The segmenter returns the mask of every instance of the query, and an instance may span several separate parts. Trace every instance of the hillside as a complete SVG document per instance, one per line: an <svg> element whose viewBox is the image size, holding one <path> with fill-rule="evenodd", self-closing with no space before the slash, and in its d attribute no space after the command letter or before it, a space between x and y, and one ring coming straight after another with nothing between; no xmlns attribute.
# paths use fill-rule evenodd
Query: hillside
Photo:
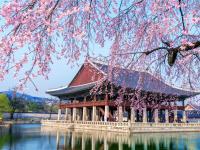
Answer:
<svg viewBox="0 0 200 150"><path fill-rule="evenodd" d="M41 97L32 96L27 94L23 93L16 92L15 96L17 97L15 98L20 98L26 101L28 101L38 103L49 103L53 101L55 102L53 103L57 103L57 100L52 100L47 98ZM13 99L12 98L14 94L14 91L2 91L4 92L0 92L1 93L6 94L9 99Z"/></svg>

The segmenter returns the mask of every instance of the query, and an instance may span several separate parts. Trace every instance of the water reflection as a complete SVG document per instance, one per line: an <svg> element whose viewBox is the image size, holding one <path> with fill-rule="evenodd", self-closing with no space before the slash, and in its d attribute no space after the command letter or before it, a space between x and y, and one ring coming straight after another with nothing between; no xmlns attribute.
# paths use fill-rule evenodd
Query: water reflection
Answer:
<svg viewBox="0 0 200 150"><path fill-rule="evenodd" d="M135 134L117 133L90 131L85 132L81 131L73 131L57 130L50 128L41 128L40 125L30 125L14 125L10 128L5 130L5 129L0 128L0 150L200 150L200 134L196 132L197 133L157 133Z"/></svg>
<svg viewBox="0 0 200 150"><path fill-rule="evenodd" d="M64 133L60 131L56 131L56 140L57 150L196 150L200 149L200 137L199 133L159 133L133 134L119 133L97 132L98 131L93 132L89 131L85 132L77 131L68 131ZM49 128L44 127L46 128L42 128L42 132L47 134L52 133L50 134L55 134L55 131L51 131L53 130Z"/></svg>

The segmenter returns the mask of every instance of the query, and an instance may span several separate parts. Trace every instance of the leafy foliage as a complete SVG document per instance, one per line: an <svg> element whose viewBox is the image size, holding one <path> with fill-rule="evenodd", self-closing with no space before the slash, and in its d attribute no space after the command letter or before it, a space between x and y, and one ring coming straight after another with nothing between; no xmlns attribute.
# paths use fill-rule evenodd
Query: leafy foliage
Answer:
<svg viewBox="0 0 200 150"><path fill-rule="evenodd" d="M10 108L10 104L9 100L6 95L2 94L0 94L0 118L4 117L2 115L3 112L11 112L12 110L11 106Z"/></svg>

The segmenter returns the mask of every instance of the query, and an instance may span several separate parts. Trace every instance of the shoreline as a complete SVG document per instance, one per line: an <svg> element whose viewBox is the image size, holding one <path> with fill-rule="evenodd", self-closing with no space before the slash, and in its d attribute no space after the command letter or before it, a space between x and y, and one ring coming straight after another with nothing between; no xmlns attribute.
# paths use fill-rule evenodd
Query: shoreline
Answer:
<svg viewBox="0 0 200 150"><path fill-rule="evenodd" d="M42 122L39 120L10 120L8 121L4 121L5 124L39 124Z"/></svg>
<svg viewBox="0 0 200 150"><path fill-rule="evenodd" d="M41 121L35 120L10 120L8 121L9 120L5 121L1 124L0 125L1 128L9 128L11 125L16 124L41 124Z"/></svg>
<svg viewBox="0 0 200 150"><path fill-rule="evenodd" d="M4 123L2 124L0 124L0 128L1 127L5 128L3 127L8 128L10 127L10 124Z"/></svg>

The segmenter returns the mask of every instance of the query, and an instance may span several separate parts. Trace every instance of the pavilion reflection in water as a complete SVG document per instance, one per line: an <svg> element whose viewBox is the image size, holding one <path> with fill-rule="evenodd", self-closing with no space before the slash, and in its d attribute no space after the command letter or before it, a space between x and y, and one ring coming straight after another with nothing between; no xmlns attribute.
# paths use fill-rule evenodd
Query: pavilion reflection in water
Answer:
<svg viewBox="0 0 200 150"><path fill-rule="evenodd" d="M190 137L195 138L195 136L199 136L198 134L190 133L178 134L180 133L151 133L145 134L147 133L137 134L120 133L106 132L90 132L92 131L84 132L68 131L64 132L60 130L54 132L50 129L45 128L41 130L44 133L51 133L56 135L56 140L57 150L196 150L200 149L200 145L198 145L194 142L192 141L193 139L187 137Z"/></svg>

